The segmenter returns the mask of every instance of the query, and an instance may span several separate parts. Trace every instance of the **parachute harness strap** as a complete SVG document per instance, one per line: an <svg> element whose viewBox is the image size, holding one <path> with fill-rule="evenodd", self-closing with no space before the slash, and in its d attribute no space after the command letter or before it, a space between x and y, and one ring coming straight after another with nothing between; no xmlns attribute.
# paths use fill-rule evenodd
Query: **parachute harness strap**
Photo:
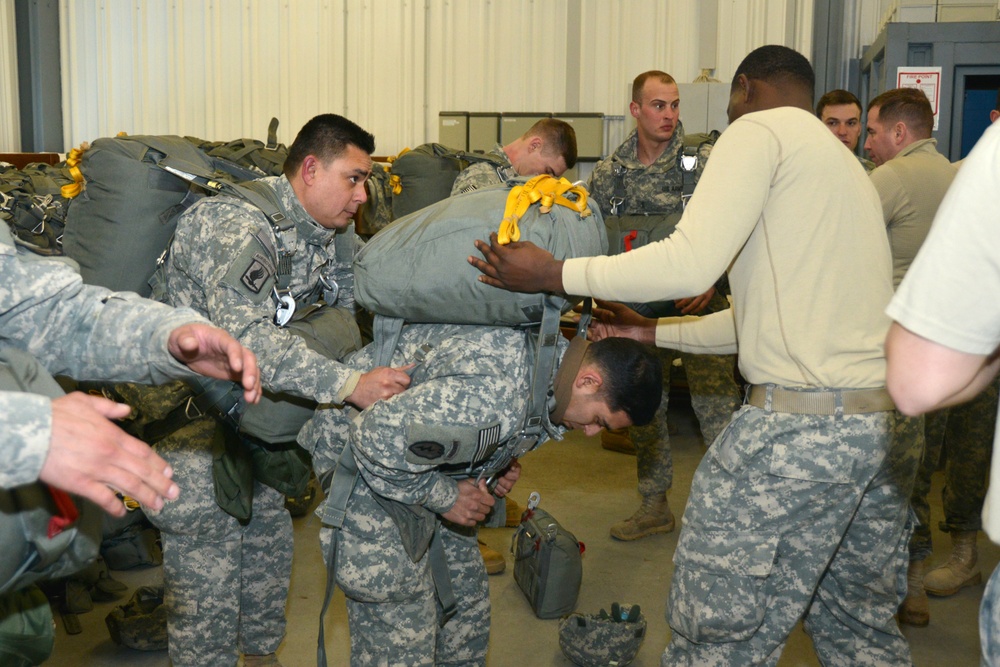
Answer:
<svg viewBox="0 0 1000 667"><path fill-rule="evenodd" d="M502 245L518 241L520 237L518 222L532 204L539 203L541 213L548 213L554 205L562 206L578 212L583 217L590 216L590 211L587 205L588 194L584 186L572 184L564 178L556 178L546 173L532 178L523 184L515 186L508 195L503 218L498 231L498 241ZM575 198L567 197L572 194Z"/></svg>

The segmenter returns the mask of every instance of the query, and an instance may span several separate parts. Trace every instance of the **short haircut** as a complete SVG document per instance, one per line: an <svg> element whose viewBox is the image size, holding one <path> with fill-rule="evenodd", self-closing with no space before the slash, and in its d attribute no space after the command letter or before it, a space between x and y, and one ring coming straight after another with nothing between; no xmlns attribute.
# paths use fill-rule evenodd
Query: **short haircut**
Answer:
<svg viewBox="0 0 1000 667"><path fill-rule="evenodd" d="M321 114L308 121L301 129L291 145L283 167L283 174L290 176L296 174L307 156L314 155L325 165L344 154L349 146L354 146L371 155L375 149L375 139L372 135L350 120L335 114Z"/></svg>
<svg viewBox="0 0 1000 667"><path fill-rule="evenodd" d="M918 136L929 138L933 129L933 111L929 101L924 92L915 88L897 88L886 91L870 101L868 105L868 112L873 108L878 108L878 121L883 125L888 127L900 122L905 123L909 131Z"/></svg>
<svg viewBox="0 0 1000 667"><path fill-rule="evenodd" d="M815 74L809 62L803 55L788 47L777 45L765 45L754 50L744 58L734 74L731 90L737 90L739 74L745 75L747 79L764 81L776 86L783 87L790 85L801 87L808 92L810 98L814 98Z"/></svg>
<svg viewBox="0 0 1000 667"><path fill-rule="evenodd" d="M854 94L849 91L841 89L836 89L828 92L821 97L818 102L816 108L816 113L817 117L822 118L823 109L827 106L835 106L853 104L858 108L859 113L864 110L860 101Z"/></svg>
<svg viewBox="0 0 1000 667"><path fill-rule="evenodd" d="M554 150L564 159L567 169L571 168L577 163L577 145L575 131L572 125L562 120L550 118L543 118L530 127L522 138L537 136L543 139L547 148Z"/></svg>
<svg viewBox="0 0 1000 667"><path fill-rule="evenodd" d="M632 89L632 101L638 104L642 103L642 95L645 84L649 79L655 79L664 84L672 84L676 85L675 79L667 73L657 70L652 70L640 74L634 79Z"/></svg>
<svg viewBox="0 0 1000 667"><path fill-rule="evenodd" d="M652 421L661 402L663 388L662 367L659 357L652 348L631 339L612 337L590 344L584 359L585 363L592 363L600 369L604 382L600 393L612 412L623 411L628 415L634 425L645 425Z"/></svg>

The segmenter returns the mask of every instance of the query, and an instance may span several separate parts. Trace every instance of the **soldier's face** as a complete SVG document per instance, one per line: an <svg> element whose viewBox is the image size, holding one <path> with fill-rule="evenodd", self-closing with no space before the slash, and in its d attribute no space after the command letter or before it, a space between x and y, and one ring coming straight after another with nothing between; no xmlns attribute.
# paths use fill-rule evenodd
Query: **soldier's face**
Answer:
<svg viewBox="0 0 1000 667"><path fill-rule="evenodd" d="M861 131L861 110L856 104L848 103L849 104L828 105L823 108L821 115L821 120L831 131L849 150L854 151L858 143Z"/></svg>
<svg viewBox="0 0 1000 667"><path fill-rule="evenodd" d="M897 155L900 148L895 140L896 132L894 127L888 126L879 119L879 108L874 106L868 111L866 143L864 147L870 158L876 165L880 166Z"/></svg>
<svg viewBox="0 0 1000 667"><path fill-rule="evenodd" d="M667 84L652 77L643 84L642 103L630 102L630 111L637 122L638 133L643 140L658 143L671 141L679 119L679 96L678 87L674 83Z"/></svg>
<svg viewBox="0 0 1000 667"><path fill-rule="evenodd" d="M559 178L567 169L565 159L555 150L549 152L543 143L536 148L530 145L524 156L514 166L519 176L533 176L541 174L546 174Z"/></svg>
<svg viewBox="0 0 1000 667"><path fill-rule="evenodd" d="M575 385L561 423L571 430L580 430L589 436L595 435L603 429L614 429L623 428L631 425L631 420L623 410L612 412L600 391L593 391L587 386Z"/></svg>
<svg viewBox="0 0 1000 667"><path fill-rule="evenodd" d="M367 199L365 183L371 172L372 161L370 155L354 145L348 145L346 153L324 165L318 160L304 163L302 167L310 173L302 175L309 183L306 198L302 203L308 213L322 226L328 229L342 229L350 223L357 210Z"/></svg>

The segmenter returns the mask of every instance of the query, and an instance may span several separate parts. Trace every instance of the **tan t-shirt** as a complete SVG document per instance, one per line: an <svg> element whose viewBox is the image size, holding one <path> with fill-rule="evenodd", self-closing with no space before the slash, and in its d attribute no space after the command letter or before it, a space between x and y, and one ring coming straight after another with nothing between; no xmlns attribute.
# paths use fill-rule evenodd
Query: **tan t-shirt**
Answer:
<svg viewBox="0 0 1000 667"><path fill-rule="evenodd" d="M568 293L617 300L642 302L680 298L702 293L728 268L734 308L700 318L664 318L657 327L657 345L697 353L738 353L741 372L750 383L798 387L864 388L885 386L883 343L889 322L883 311L892 294L890 254L878 196L859 161L811 114L798 108L784 107L745 115L723 132L679 226L670 238L620 256L572 259L563 264L563 284Z"/></svg>
<svg viewBox="0 0 1000 667"><path fill-rule="evenodd" d="M936 150L936 139L925 139L910 144L892 159L870 173L870 177L880 197L893 260L893 286L898 286L925 239L938 208L958 169Z"/></svg>

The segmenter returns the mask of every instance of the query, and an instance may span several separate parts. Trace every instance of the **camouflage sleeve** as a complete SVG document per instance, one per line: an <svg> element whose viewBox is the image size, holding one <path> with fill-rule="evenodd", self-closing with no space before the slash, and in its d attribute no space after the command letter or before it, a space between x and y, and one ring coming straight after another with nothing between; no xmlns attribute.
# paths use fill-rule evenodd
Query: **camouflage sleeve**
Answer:
<svg viewBox="0 0 1000 667"><path fill-rule="evenodd" d="M83 284L81 278L64 263L43 258L29 260L18 255L4 226L0 224L0 273L3 277L0 294L0 341L25 349L34 356L54 375L67 375L80 380L101 380L159 383L176 378L193 377L194 373L171 356L167 349L167 340L171 331L183 323L206 321L191 310L177 310L139 297L132 293L113 293L103 288Z"/></svg>
<svg viewBox="0 0 1000 667"><path fill-rule="evenodd" d="M439 471L436 463L429 462L438 449L460 447L481 451L507 439L518 426L526 405L527 389L526 350L522 336L512 335L510 330L491 328L454 336L436 343L413 373L413 383L407 391L369 407L351 425L351 440L360 472L371 489L381 495L406 504L419 504L437 513L447 512L458 498L455 480ZM437 325L428 325L422 330L432 332Z"/></svg>
<svg viewBox="0 0 1000 667"><path fill-rule="evenodd" d="M471 165L459 174L454 183L451 192L451 196L499 184L503 182L497 171L496 165L488 162L480 162Z"/></svg>
<svg viewBox="0 0 1000 667"><path fill-rule="evenodd" d="M29 483L37 479L48 452L49 442L51 435L51 406L49 397L26 393L3 391L0 395L0 411L4 416L3 432L0 438L0 487L7 488Z"/></svg>
<svg viewBox="0 0 1000 667"><path fill-rule="evenodd" d="M174 305L201 304L209 320L229 332L257 355L263 385L273 391L281 391L313 399L320 403L343 403L356 387L360 374L309 349L303 340L274 324L275 305L272 296L276 275L275 261L258 238L266 232L264 218L247 203L209 199L198 204L179 220L168 263L167 278L168 299Z"/></svg>

